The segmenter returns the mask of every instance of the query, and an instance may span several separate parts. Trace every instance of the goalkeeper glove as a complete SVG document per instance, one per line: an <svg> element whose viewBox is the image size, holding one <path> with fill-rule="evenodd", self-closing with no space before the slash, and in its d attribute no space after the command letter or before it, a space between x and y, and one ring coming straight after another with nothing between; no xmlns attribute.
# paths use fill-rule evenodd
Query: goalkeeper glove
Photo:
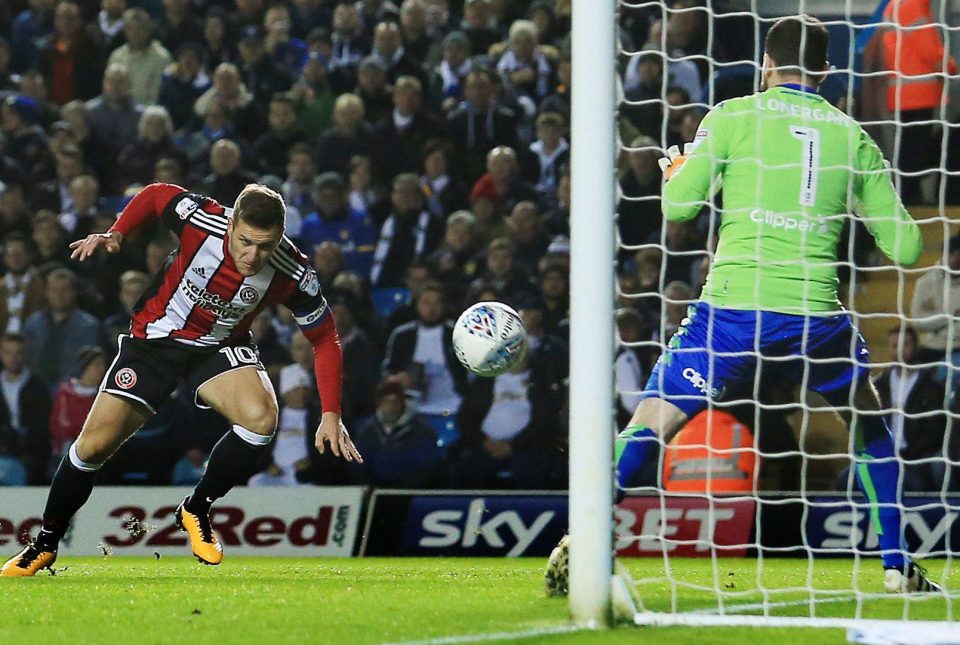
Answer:
<svg viewBox="0 0 960 645"><path fill-rule="evenodd" d="M692 143L686 143L684 146L683 154L680 153L680 149L675 145L669 147L667 151L667 156L663 157L658 160L659 165L664 175L665 180L669 180L680 168L684 164L692 150Z"/></svg>

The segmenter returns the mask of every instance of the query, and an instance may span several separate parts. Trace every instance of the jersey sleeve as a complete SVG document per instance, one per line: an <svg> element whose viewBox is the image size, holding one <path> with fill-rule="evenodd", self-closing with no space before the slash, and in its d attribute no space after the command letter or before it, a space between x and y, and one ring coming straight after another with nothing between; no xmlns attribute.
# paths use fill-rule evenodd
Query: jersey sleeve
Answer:
<svg viewBox="0 0 960 645"><path fill-rule="evenodd" d="M147 186L138 192L124 208L119 217L110 230L118 232L125 236L129 235L148 223L161 219L165 225L170 226L169 219L167 215L168 208L178 196L188 193L183 187L172 184L155 183ZM182 230L182 226L173 229L178 233Z"/></svg>
<svg viewBox="0 0 960 645"><path fill-rule="evenodd" d="M311 343L314 353L314 367L322 412L340 413L342 392L342 349L332 314L320 290L318 278L314 268L306 266L302 276L285 303L291 311L303 334Z"/></svg>
<svg viewBox="0 0 960 645"><path fill-rule="evenodd" d="M728 157L728 141L733 119L725 112L724 103L720 103L704 117L699 126L695 139L692 143L693 149L683 164L665 184L661 204L662 212L668 221L688 221L695 217L710 198L711 185L721 172Z"/></svg>
<svg viewBox="0 0 960 645"><path fill-rule="evenodd" d="M922 240L919 227L904 207L892 184L889 165L885 161L879 148L869 135L861 130L857 154L855 177L855 190L858 203L856 209L883 253L894 262L901 265L913 265L919 258L922 247Z"/></svg>

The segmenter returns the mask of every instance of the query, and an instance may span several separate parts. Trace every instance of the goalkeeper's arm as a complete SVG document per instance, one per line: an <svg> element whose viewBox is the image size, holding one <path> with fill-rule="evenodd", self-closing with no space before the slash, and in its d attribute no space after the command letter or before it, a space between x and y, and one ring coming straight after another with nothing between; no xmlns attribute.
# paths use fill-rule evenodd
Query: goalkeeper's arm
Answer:
<svg viewBox="0 0 960 645"><path fill-rule="evenodd" d="M723 107L722 103L705 116L699 126L695 140L684 148L684 155L671 154L670 162L664 169L665 182L661 203L661 210L668 221L686 221L694 219L711 196L711 187L722 170L725 154L721 112Z"/></svg>
<svg viewBox="0 0 960 645"><path fill-rule="evenodd" d="M858 212L863 217L868 229L875 238L878 246L885 255L896 264L908 266L918 261L922 248L922 237L918 226L902 203L893 186L888 165L884 160L881 151L866 132L862 132L857 157L857 196L859 200Z"/></svg>

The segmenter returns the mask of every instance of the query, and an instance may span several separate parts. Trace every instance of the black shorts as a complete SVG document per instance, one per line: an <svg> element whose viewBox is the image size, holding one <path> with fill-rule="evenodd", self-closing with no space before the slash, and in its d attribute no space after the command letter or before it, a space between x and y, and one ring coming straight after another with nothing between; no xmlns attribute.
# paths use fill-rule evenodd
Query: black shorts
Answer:
<svg viewBox="0 0 960 645"><path fill-rule="evenodd" d="M197 393L203 384L226 372L252 366L264 371L256 345L248 341L218 348L197 347L188 345L169 339L144 340L127 335L120 335L118 352L110 366L100 387L101 391L138 401L154 413L182 381L194 391L194 402L200 407L207 407L200 402Z"/></svg>

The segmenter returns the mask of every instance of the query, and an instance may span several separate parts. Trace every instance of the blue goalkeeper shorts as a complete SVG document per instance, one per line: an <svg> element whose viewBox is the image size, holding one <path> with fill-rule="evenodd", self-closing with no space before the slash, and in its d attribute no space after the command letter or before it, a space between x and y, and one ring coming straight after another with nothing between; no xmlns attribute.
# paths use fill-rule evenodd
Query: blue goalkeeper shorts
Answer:
<svg viewBox="0 0 960 645"><path fill-rule="evenodd" d="M762 360L764 375L789 387L796 385L819 393L833 406L851 406L854 387L869 376L869 354L865 342L847 313L828 316L803 316L764 311L723 309L700 301L689 307L687 316L659 359L642 394L642 398L661 398L677 406L691 418L706 407L709 401L719 401L732 391L743 392L746 398L755 398L755 377Z"/></svg>

